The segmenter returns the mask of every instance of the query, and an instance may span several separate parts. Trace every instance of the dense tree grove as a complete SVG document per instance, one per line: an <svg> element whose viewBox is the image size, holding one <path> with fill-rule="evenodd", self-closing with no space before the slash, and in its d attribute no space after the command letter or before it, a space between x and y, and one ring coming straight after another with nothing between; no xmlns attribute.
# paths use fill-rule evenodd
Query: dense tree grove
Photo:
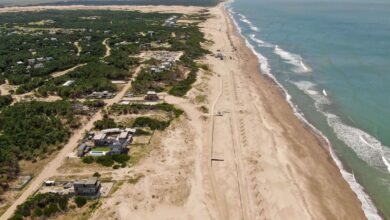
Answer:
<svg viewBox="0 0 390 220"><path fill-rule="evenodd" d="M27 201L17 207L17 209L14 214L9 220L18 220L40 218L47 218L52 216L58 213L66 211L68 209L69 197L66 195L62 195L51 193L46 193L42 194L38 194L29 198Z"/></svg>
<svg viewBox="0 0 390 220"><path fill-rule="evenodd" d="M95 129L100 130L112 128L116 128L117 126L117 125L113 119L109 118L104 118L101 120L97 120L99 121L94 122L94 127Z"/></svg>
<svg viewBox="0 0 390 220"><path fill-rule="evenodd" d="M95 91L105 91L114 92L117 90L116 86L112 84L111 80L120 80L127 79L131 74L129 71L123 70L107 64L99 62L93 62L78 68L70 73L54 79L49 81L44 85L38 89L38 94L45 96L49 94L56 94L63 97L78 98L89 94ZM67 80L74 80L75 82L70 86L62 86Z"/></svg>
<svg viewBox="0 0 390 220"><path fill-rule="evenodd" d="M175 62L172 68L159 74L151 74L147 68L143 69L132 83L134 92L142 94L148 90L165 91L173 95L182 96L188 92L195 81L198 69L195 61L208 52L200 46L205 40L196 23L164 26L165 20L174 15L180 14L131 12L127 11L103 11L72 10L66 11L48 10L36 12L24 12L22 17L19 13L0 13L0 85L6 83L17 85L15 94L31 93L38 96L57 95L65 99L61 101L50 102L21 102L11 105L13 100L11 96L0 96L0 192L8 188L8 182L16 177L19 171L18 159L37 160L56 150L68 139L72 129L80 125L70 102L65 100L88 97L92 92L103 91L116 92L118 88L111 80L129 80L141 61L137 55L146 50L182 51L183 55L180 60ZM140 117L133 122L136 127L148 127L154 130L162 130L169 126L170 121L161 121L146 117ZM137 105L122 106L116 105L111 109L119 114L147 110L147 106ZM174 117L178 117L182 111L164 103L150 108L171 113ZM38 216L54 213L56 206L51 204L50 208L44 207L32 210L30 214ZM117 126L113 120L106 118L94 124L97 129L102 129ZM103 102L86 100L84 104L94 108L103 107ZM149 60L144 66L159 64L158 60ZM71 71L59 73L59 72L80 65ZM103 43L109 44L110 54ZM17 220L24 215L15 215ZM200 14L197 20L202 20Z"/></svg>
<svg viewBox="0 0 390 220"><path fill-rule="evenodd" d="M73 112L71 103L66 101L46 102L41 102L33 101L31 102L21 102L11 106L4 108L0 115L0 185L4 191L7 187L7 183L10 179L14 178L18 171L17 159L35 159L41 157L54 150L67 140L70 134L69 126L76 120Z"/></svg>
<svg viewBox="0 0 390 220"><path fill-rule="evenodd" d="M0 109L2 109L2 108L7 106L11 104L13 100L11 95L3 95L5 96L0 96Z"/></svg>

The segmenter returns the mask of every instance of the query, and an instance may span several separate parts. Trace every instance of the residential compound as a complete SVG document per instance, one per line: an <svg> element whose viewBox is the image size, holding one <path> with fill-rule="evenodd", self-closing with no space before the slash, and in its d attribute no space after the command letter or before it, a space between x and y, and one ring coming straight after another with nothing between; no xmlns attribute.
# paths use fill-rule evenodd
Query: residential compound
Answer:
<svg viewBox="0 0 390 220"><path fill-rule="evenodd" d="M74 191L75 191L75 195L80 196L88 197L93 198L99 197L100 193L101 186L101 182L96 177L92 177L92 178L85 180L80 180L73 183Z"/></svg>
<svg viewBox="0 0 390 220"><path fill-rule="evenodd" d="M132 142L135 129L125 128L127 129L114 128L110 128L112 129L107 129L94 133L92 138L92 142L88 143L83 143L79 145L77 153L78 157L82 157L86 155L95 156L99 156L121 154L128 152L128 145Z"/></svg>

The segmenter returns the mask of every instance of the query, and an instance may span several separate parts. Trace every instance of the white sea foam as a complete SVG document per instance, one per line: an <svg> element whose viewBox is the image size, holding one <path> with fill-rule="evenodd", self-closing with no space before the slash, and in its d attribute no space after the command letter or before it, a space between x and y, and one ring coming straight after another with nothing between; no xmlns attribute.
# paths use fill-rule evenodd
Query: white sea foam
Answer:
<svg viewBox="0 0 390 220"><path fill-rule="evenodd" d="M294 66L293 71L297 73L304 73L311 72L311 68L306 65L303 61L303 59L300 55L289 52L285 50L284 50L277 45L276 44L274 51L274 53L281 57L284 60L288 63Z"/></svg>
<svg viewBox="0 0 390 220"><path fill-rule="evenodd" d="M368 220L382 220L382 219L379 215L376 208L369 197L365 192L363 187L357 182L353 174L352 174L348 172L344 169L343 165L336 155L331 147L329 147L330 152L332 159L333 159L340 170L341 174L343 177L348 183L351 188L355 193L362 204L362 208L365 215Z"/></svg>
<svg viewBox="0 0 390 220"><path fill-rule="evenodd" d="M386 147L384 146L377 140L372 136L365 132L357 128L347 125L337 116L329 113L325 113L328 123L333 129L339 139L343 141L346 145L353 149L358 156L360 158L367 162L370 166L376 167L380 169L385 169L388 171L389 168L385 162L384 164L383 157L386 161Z"/></svg>
<svg viewBox="0 0 390 220"><path fill-rule="evenodd" d="M369 134L357 128L347 125L337 116L333 114L324 111L322 106L331 104L331 102L327 95L326 96L322 93L318 92L322 90L319 90L314 83L307 81L299 81L297 82L291 82L294 84L302 91L314 100L315 106L317 110L325 115L328 123L332 128L336 134L338 138L355 151L359 158L365 161L370 165L377 168L381 169L385 169L390 172L390 167L388 163L387 155L390 155L389 148L382 145L379 141Z"/></svg>
<svg viewBox="0 0 390 220"><path fill-rule="evenodd" d="M241 29L235 20L231 13L228 14L244 39L247 45L254 53L259 58L260 66L262 73L267 75L274 80L277 85L281 88L285 95L286 100L290 105L293 109L295 115L306 124L313 129L313 131L324 138L328 144L328 147L333 160L334 160L340 171L343 177L357 196L361 202L363 210L367 219L372 220L378 220L382 219L379 215L376 208L373 204L368 195L364 191L363 187L358 183L353 175L349 172L345 170L341 162L335 154L327 137L323 135L321 131L320 131L305 119L302 113L299 112L297 106L292 103L290 94L286 90L271 73L270 70L267 59L259 53L254 49L253 45L251 45L246 37L241 34ZM233 11L229 4L229 2L225 3L225 7L231 12Z"/></svg>
<svg viewBox="0 0 390 220"><path fill-rule="evenodd" d="M257 34L250 34L250 36L249 36L251 40L252 40L260 47L273 47L275 46L271 44L262 40L257 38L256 35Z"/></svg>
<svg viewBox="0 0 390 220"><path fill-rule="evenodd" d="M251 30L255 32L259 32L259 28L254 25L253 24L247 17L239 13L236 14L240 17L240 20L248 25Z"/></svg>
<svg viewBox="0 0 390 220"><path fill-rule="evenodd" d="M321 93L320 93L315 84L309 81L299 81L297 82L291 82L294 84L302 91L309 96L315 101L316 108L319 110L321 106L320 105L330 104L331 102L329 98Z"/></svg>

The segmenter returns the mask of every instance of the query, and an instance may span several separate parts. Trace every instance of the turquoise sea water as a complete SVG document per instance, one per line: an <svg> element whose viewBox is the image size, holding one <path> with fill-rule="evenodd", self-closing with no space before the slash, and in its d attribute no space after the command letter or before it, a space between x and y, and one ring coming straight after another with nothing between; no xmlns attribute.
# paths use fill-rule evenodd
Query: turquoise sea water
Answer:
<svg viewBox="0 0 390 220"><path fill-rule="evenodd" d="M282 0L237 0L226 5L249 46L257 53L264 74L271 74L288 93L287 98L297 108L297 115L301 116L327 137L332 146L332 151L343 175L362 202L362 207L368 219L390 219L390 2L374 0L365 2L357 0L322 1Z"/></svg>

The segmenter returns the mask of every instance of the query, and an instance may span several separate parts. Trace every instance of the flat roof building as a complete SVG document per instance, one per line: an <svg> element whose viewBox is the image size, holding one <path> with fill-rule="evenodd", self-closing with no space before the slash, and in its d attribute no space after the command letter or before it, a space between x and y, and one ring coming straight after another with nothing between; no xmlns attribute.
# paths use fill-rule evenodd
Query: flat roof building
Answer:
<svg viewBox="0 0 390 220"><path fill-rule="evenodd" d="M74 182L73 187L74 185L74 188L75 194L79 196L92 197L96 198L97 197L100 195L101 183L96 176L86 180L81 180Z"/></svg>

